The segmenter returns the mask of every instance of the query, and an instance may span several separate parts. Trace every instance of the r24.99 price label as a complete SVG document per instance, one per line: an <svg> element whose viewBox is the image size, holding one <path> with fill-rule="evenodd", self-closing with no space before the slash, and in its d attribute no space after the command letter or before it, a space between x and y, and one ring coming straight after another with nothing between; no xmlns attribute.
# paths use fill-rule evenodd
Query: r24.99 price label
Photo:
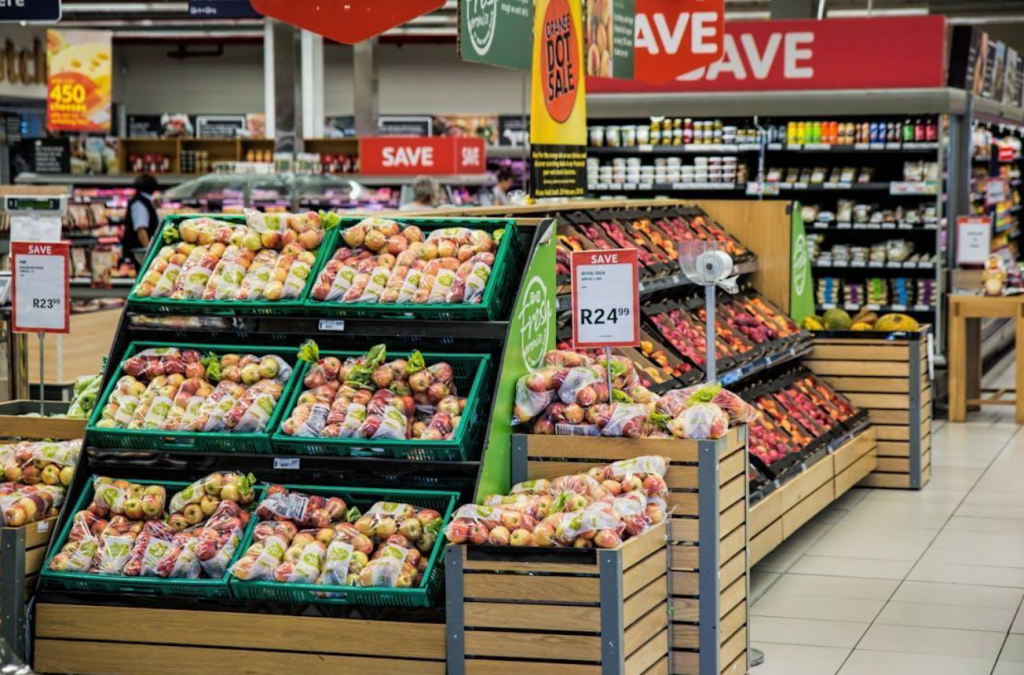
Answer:
<svg viewBox="0 0 1024 675"><path fill-rule="evenodd" d="M607 323L617 324L621 318L628 321L631 311L629 307L614 307L605 309L600 308L594 309L580 309L580 323L587 325L601 325Z"/></svg>
<svg viewBox="0 0 1024 675"><path fill-rule="evenodd" d="M572 268L572 288L573 340L575 348L622 347L639 345L639 288L636 250L630 249L593 251L574 251L571 258Z"/></svg>

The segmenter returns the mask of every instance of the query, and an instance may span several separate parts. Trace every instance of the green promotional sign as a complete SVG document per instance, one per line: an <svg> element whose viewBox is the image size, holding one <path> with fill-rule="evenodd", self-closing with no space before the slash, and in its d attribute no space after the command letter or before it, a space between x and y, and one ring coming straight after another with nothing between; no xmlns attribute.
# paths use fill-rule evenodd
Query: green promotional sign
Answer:
<svg viewBox="0 0 1024 675"><path fill-rule="evenodd" d="M806 317L815 314L813 282L811 275L811 267L808 258L805 230L799 203L794 203L792 207L791 224L790 307L790 315L798 324Z"/></svg>
<svg viewBox="0 0 1024 675"><path fill-rule="evenodd" d="M555 310L556 306L555 280L556 258L555 234L556 226L552 220L545 224L547 229L536 249L525 273L510 322L508 337L503 353L497 394L493 405L489 436L477 494L478 501L491 494L506 494L511 486L511 449L512 423L516 381L521 377L542 367L545 353L556 346Z"/></svg>
<svg viewBox="0 0 1024 675"><path fill-rule="evenodd" d="M533 0L459 0L459 55L463 60L522 70L531 70L532 61Z"/></svg>

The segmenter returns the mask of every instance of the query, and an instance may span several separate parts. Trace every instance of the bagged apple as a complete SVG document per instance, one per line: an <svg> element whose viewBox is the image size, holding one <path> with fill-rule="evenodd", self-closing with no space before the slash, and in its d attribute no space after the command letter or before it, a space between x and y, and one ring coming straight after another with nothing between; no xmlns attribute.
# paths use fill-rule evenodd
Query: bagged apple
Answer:
<svg viewBox="0 0 1024 675"><path fill-rule="evenodd" d="M668 392L663 396L656 405L657 411L668 415L673 418L679 417L690 406L700 402L712 402L726 412L729 417L729 422L733 424L748 423L756 419L758 414L756 409L737 395L725 389L718 383L711 385L696 385L682 389Z"/></svg>
<svg viewBox="0 0 1024 675"><path fill-rule="evenodd" d="M156 576L156 564L171 550L171 544L175 531L167 524L158 520L151 520L146 522L145 526L134 542L129 558L122 571L123 576Z"/></svg>
<svg viewBox="0 0 1024 675"><path fill-rule="evenodd" d="M411 551L398 545L390 544L380 549L380 556L371 561L359 574L359 585L366 587L409 588L413 586L416 575L416 569L405 562Z"/></svg>
<svg viewBox="0 0 1024 675"><path fill-rule="evenodd" d="M234 501L244 505L252 502L255 496L253 489L256 479L252 474L246 475L236 472L214 472L194 482L172 496L169 505L169 510L173 513L182 512L189 504L200 504L204 497L212 497L221 500Z"/></svg>
<svg viewBox="0 0 1024 675"><path fill-rule="evenodd" d="M249 519L249 514L241 509L235 501L221 501L213 515L207 520L198 536L199 542L196 554L203 572L210 578L217 579L222 578L241 540L244 528Z"/></svg>
<svg viewBox="0 0 1024 675"><path fill-rule="evenodd" d="M156 575L163 578L196 579L201 575L201 568L197 554L199 539L191 532L177 532L172 540L172 548L158 563L156 567Z"/></svg>
<svg viewBox="0 0 1024 675"><path fill-rule="evenodd" d="M681 415L671 420L668 425L669 433L678 438L687 438L701 440L722 438L728 433L729 419L725 412L712 401L718 392L718 386L714 387L705 387L693 394L688 400L688 406Z"/></svg>

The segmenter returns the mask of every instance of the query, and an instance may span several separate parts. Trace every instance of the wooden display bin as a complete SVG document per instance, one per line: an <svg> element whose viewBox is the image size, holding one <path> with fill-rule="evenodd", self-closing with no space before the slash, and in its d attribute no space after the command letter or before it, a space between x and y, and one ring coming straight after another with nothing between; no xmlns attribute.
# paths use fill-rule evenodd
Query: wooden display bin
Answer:
<svg viewBox="0 0 1024 675"><path fill-rule="evenodd" d="M928 363L928 326L917 332L890 334L874 332L844 332L841 337L816 337L814 351L805 364L858 407L867 410L878 439L878 467L862 484L869 487L915 489L923 488L930 478L931 454L932 391Z"/></svg>
<svg viewBox="0 0 1024 675"><path fill-rule="evenodd" d="M21 656L25 655L25 628L26 604L34 593L38 578L57 519L54 517L31 523L18 528L6 527L0 528L0 636L14 653Z"/></svg>
<svg viewBox="0 0 1024 675"><path fill-rule="evenodd" d="M748 594L747 531L747 427L732 428L726 438L710 441L521 435L513 436L512 482L533 478L551 478L585 471L594 466L645 455L663 455L671 460L666 479L670 490L669 577L672 613L669 635L672 649L668 671L676 675L741 674L748 670L747 598Z"/></svg>
<svg viewBox="0 0 1024 675"><path fill-rule="evenodd" d="M37 673L73 673L77 675L176 675L186 671L194 675L244 675L256 673L303 673L309 675L409 675L445 675L445 628L443 623L420 623L254 613L238 611L215 611L45 603L37 605L33 668Z"/></svg>
<svg viewBox="0 0 1024 675"><path fill-rule="evenodd" d="M70 440L83 438L88 419L75 419L26 416L28 413L40 413L40 401L32 400L17 400L0 403L0 445L7 443L6 439L39 439ZM44 415L66 414L70 403L57 401L45 401L42 408Z"/></svg>
<svg viewBox="0 0 1024 675"><path fill-rule="evenodd" d="M749 565L756 564L812 518L858 483L864 484L864 480L877 466L877 444L875 428L869 427L860 433L840 443L832 449L824 449L809 461L802 471L750 507L749 514L750 549Z"/></svg>
<svg viewBox="0 0 1024 675"><path fill-rule="evenodd" d="M574 675L634 675L668 673L669 641L667 523L661 523L615 549L485 549L452 545L446 556L446 579L449 675L517 675L527 670Z"/></svg>

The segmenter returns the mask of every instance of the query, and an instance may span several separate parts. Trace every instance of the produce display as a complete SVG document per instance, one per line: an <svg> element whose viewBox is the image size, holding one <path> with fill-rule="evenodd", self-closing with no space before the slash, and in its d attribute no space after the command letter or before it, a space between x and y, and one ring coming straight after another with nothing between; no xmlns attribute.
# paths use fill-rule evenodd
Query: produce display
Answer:
<svg viewBox="0 0 1024 675"><path fill-rule="evenodd" d="M163 229L163 245L132 292L135 297L177 300L225 301L275 301L300 298L305 288L326 230L336 225L340 217L335 214L309 212L300 214L268 213L250 210L245 213L245 225L206 217L191 218Z"/></svg>
<svg viewBox="0 0 1024 675"><path fill-rule="evenodd" d="M38 442L26 441L0 446L0 464L3 468L3 478L10 483L38 484L67 486L71 483L81 450L82 442L79 438L74 440L57 442L44 441Z"/></svg>
<svg viewBox="0 0 1024 675"><path fill-rule="evenodd" d="M279 356L230 353L202 355L198 350L163 347L146 349L126 359L121 365L122 375L102 409L96 427L141 430L253 433L263 431L267 426L292 371L292 367Z"/></svg>
<svg viewBox="0 0 1024 675"><path fill-rule="evenodd" d="M339 497L302 494L276 485L268 488L256 511L259 522L253 531L252 544L230 570L235 578L242 581L271 581L283 584L315 584L326 588L350 586L359 587L411 588L425 584L424 573L434 550L440 545L439 534L444 517L437 511L408 504L378 501L363 514Z"/></svg>
<svg viewBox="0 0 1024 675"><path fill-rule="evenodd" d="M72 399L69 405L66 417L74 419L88 419L96 403L101 390L102 380L102 372L94 375L81 376L76 379L73 385Z"/></svg>
<svg viewBox="0 0 1024 675"><path fill-rule="evenodd" d="M804 328L811 331L820 331L824 330L835 331L851 330L856 331L878 331L889 332L916 331L920 329L918 322L905 314L896 313L886 314L880 317L874 312L863 308L852 317L843 309L837 308L828 310L821 316L814 315L806 317L801 323Z"/></svg>
<svg viewBox="0 0 1024 675"><path fill-rule="evenodd" d="M300 350L300 359L312 364L303 380L304 389L297 399L297 404L282 424L281 431L288 436L332 438L447 440L453 440L468 399L457 395L452 365L442 361L428 365L420 352L414 350L408 359L400 358L387 361L386 345L375 345L362 356L342 359L331 356L321 358L315 342L307 341Z"/></svg>
<svg viewBox="0 0 1024 675"><path fill-rule="evenodd" d="M640 385L633 362L622 356L595 360L577 352L554 350L544 356L544 367L517 380L514 413L514 423L528 426L531 433L567 435L616 436L632 438L674 438L709 439L724 437L730 423L745 421L754 414L752 408L738 397L716 386L700 386L670 391L660 396ZM610 370L612 390L609 400L608 379Z"/></svg>
<svg viewBox="0 0 1024 675"><path fill-rule="evenodd" d="M527 481L513 486L509 495L493 495L485 498L483 505L469 504L460 507L444 531L449 543L458 544L527 547L615 548L629 538L640 534L666 518L668 489L665 479L669 463L667 457L643 456L591 469L588 473Z"/></svg>
<svg viewBox="0 0 1024 675"><path fill-rule="evenodd" d="M495 261L495 256L503 231L498 229L493 236L487 231L462 227L439 228L426 233L415 225L404 225L392 219L367 218L341 232L342 247L335 252L325 266L312 290L313 300L336 303L407 304L481 304Z"/></svg>
<svg viewBox="0 0 1024 675"><path fill-rule="evenodd" d="M157 577L179 579L220 579L226 573L250 518L247 508L255 499L254 478L237 473L213 473L185 487L168 498L168 488L160 484L146 485L100 476L92 478L92 499L87 508L75 513L66 541L49 562L49 571L128 577Z"/></svg>

